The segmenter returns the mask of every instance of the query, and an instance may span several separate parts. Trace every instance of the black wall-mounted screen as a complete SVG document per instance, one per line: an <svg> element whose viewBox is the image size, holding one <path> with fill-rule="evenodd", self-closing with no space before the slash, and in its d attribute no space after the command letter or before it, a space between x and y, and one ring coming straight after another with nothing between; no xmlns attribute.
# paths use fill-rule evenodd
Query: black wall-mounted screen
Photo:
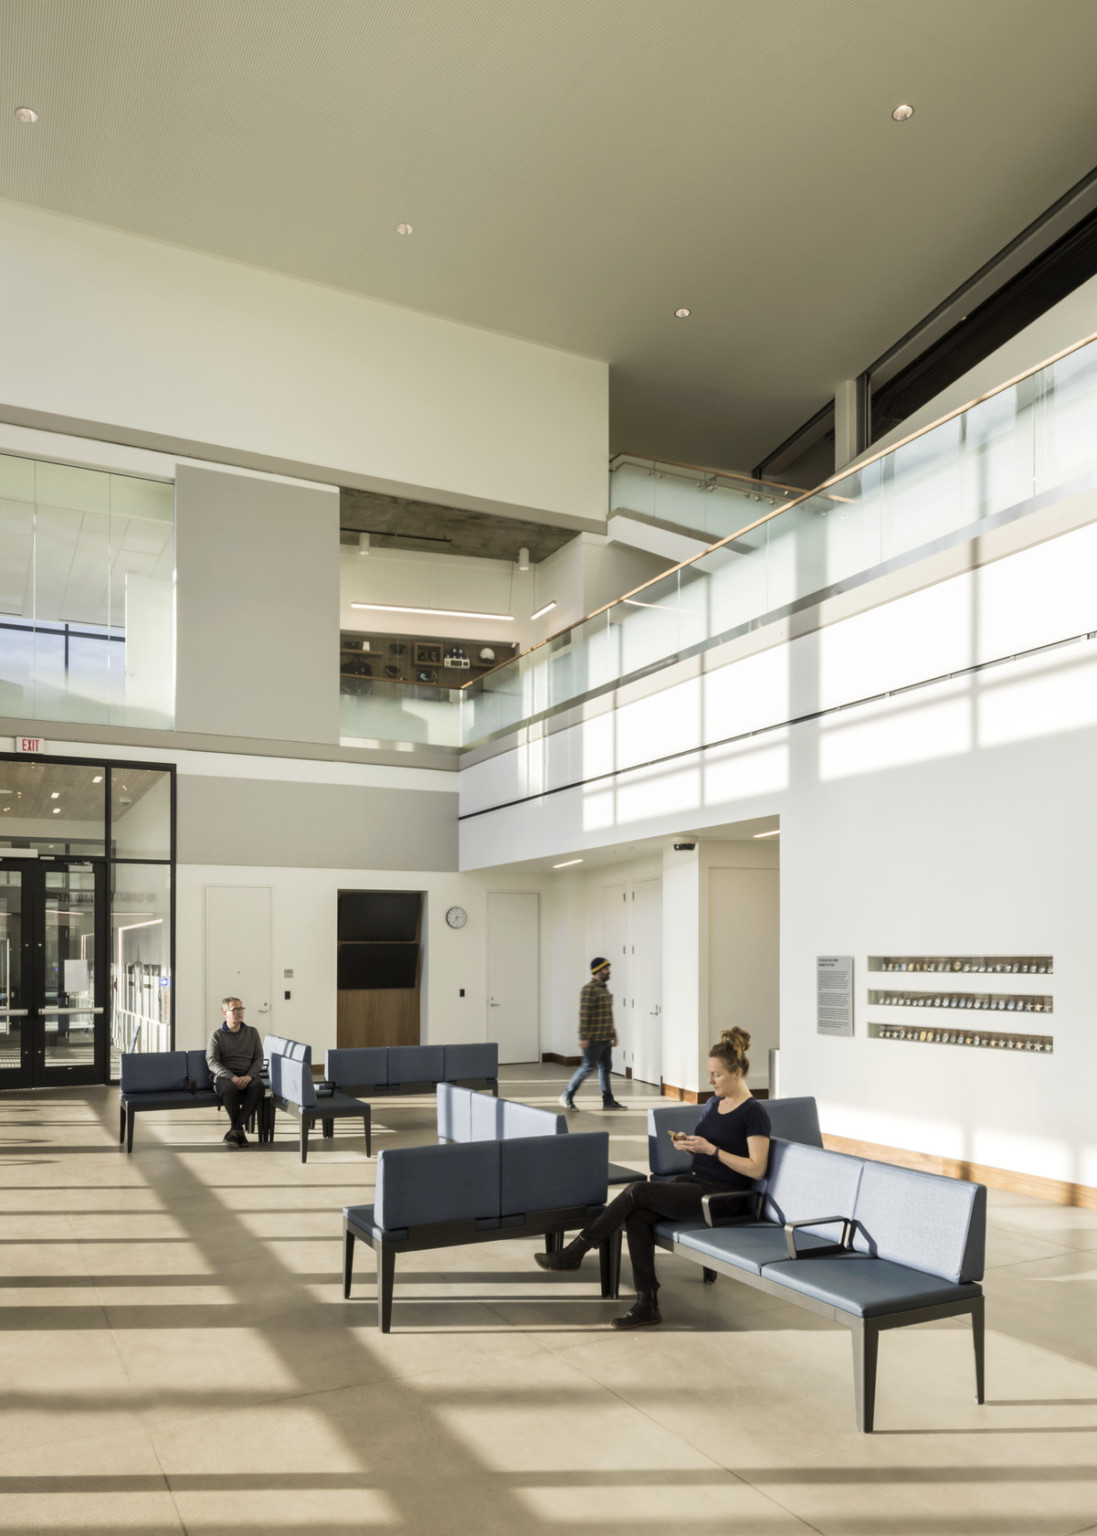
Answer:
<svg viewBox="0 0 1097 1536"><path fill-rule="evenodd" d="M340 892L338 900L338 941L353 941L416 942L417 936L421 896L416 892Z"/></svg>
<svg viewBox="0 0 1097 1536"><path fill-rule="evenodd" d="M389 943L342 944L338 952L338 987L340 991L392 989L413 989L416 985L419 947L415 944Z"/></svg>

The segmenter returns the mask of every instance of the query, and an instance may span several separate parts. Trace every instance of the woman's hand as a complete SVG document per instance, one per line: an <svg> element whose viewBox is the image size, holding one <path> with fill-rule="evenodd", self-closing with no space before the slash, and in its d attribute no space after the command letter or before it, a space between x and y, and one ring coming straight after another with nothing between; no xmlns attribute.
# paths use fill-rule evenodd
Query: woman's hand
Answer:
<svg viewBox="0 0 1097 1536"><path fill-rule="evenodd" d="M692 1155L703 1155L716 1156L718 1151L716 1146L704 1138L694 1135L683 1135L676 1140L676 1147Z"/></svg>

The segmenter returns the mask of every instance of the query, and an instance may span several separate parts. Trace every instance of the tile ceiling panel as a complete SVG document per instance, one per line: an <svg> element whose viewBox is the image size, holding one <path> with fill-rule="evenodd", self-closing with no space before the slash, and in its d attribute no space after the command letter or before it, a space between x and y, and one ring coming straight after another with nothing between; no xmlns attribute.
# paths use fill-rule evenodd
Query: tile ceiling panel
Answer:
<svg viewBox="0 0 1097 1536"><path fill-rule="evenodd" d="M1097 95L1091 87L1097 16L1092 0L917 0L786 0L781 6L759 0L553 0L552 5L444 0L8 0L0 9L0 195L609 360L615 447L743 468L755 461L1097 162ZM18 124L12 110L25 102L41 113L33 129ZM889 115L899 101L913 102L916 116L900 126ZM393 232L402 219L416 226L408 240ZM672 318L681 303L694 310L686 324Z"/></svg>

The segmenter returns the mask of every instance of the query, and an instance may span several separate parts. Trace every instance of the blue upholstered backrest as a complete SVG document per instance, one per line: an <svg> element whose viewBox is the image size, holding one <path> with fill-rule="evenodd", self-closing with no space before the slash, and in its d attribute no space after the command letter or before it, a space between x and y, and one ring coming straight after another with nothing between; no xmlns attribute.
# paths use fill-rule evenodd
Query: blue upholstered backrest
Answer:
<svg viewBox="0 0 1097 1536"><path fill-rule="evenodd" d="M464 1079L496 1079L498 1075L498 1044L494 1042L444 1045L444 1068L442 1076L449 1081Z"/></svg>
<svg viewBox="0 0 1097 1536"><path fill-rule="evenodd" d="M387 1047L341 1048L327 1050L325 1057L325 1079L339 1086L355 1087L384 1086L388 1084L388 1063L389 1051Z"/></svg>
<svg viewBox="0 0 1097 1536"><path fill-rule="evenodd" d="M301 1042L275 1037L266 1037L270 1047L268 1064L271 1092L306 1107L315 1102L315 1095L312 1089L311 1056L311 1046ZM307 1077L309 1090L313 1095L311 1100L306 1101L300 1096L304 1091L304 1081Z"/></svg>
<svg viewBox="0 0 1097 1536"><path fill-rule="evenodd" d="M676 1149L668 1133L672 1130L692 1133L703 1113L703 1105L673 1104L648 1110L648 1138L649 1166L652 1174L671 1175L690 1171L692 1159L690 1154Z"/></svg>
<svg viewBox="0 0 1097 1536"><path fill-rule="evenodd" d="M762 1101L770 1120L772 1137L821 1148L823 1144L819 1123L816 1101L813 1097L806 1096Z"/></svg>
<svg viewBox="0 0 1097 1536"><path fill-rule="evenodd" d="M501 1188L500 1211L504 1217L527 1211L601 1204L606 1201L609 1140L608 1132L598 1132L563 1136L522 1137L497 1143L501 1156Z"/></svg>
<svg viewBox="0 0 1097 1536"><path fill-rule="evenodd" d="M196 1091L209 1091L212 1087L212 1076L210 1072L204 1050L187 1050L186 1055L186 1075L194 1079Z"/></svg>
<svg viewBox="0 0 1097 1536"><path fill-rule="evenodd" d="M436 1091L437 1133L440 1139L464 1144L471 1140L471 1106L472 1090L445 1083L438 1083Z"/></svg>
<svg viewBox="0 0 1097 1536"><path fill-rule="evenodd" d="M985 1249L986 1189L982 1185L875 1162L865 1162L857 1198L854 1246L861 1251L934 1274L956 1283L978 1280L983 1276Z"/></svg>
<svg viewBox="0 0 1097 1536"><path fill-rule="evenodd" d="M409 1083L436 1083L444 1078L444 1048L440 1045L388 1047L388 1084L393 1085Z"/></svg>
<svg viewBox="0 0 1097 1536"><path fill-rule="evenodd" d="M796 1143L772 1139L765 1183L763 1219L782 1223L814 1217L853 1217L863 1164L861 1159ZM808 1229L836 1241L840 1235L840 1229L832 1225Z"/></svg>
<svg viewBox="0 0 1097 1536"><path fill-rule="evenodd" d="M284 1054L289 1046L293 1043L285 1037L280 1037L269 1033L264 1038L263 1043L264 1055L268 1060L274 1054Z"/></svg>
<svg viewBox="0 0 1097 1536"><path fill-rule="evenodd" d="M150 1053L122 1053L120 1060L120 1091L123 1095L132 1093L184 1091L187 1072L187 1054L181 1051Z"/></svg>
<svg viewBox="0 0 1097 1536"><path fill-rule="evenodd" d="M503 1114L503 1101L485 1093L469 1090L470 1096L469 1106L470 1110L469 1137L472 1141L494 1140L502 1140Z"/></svg>
<svg viewBox="0 0 1097 1536"><path fill-rule="evenodd" d="M498 1100L502 1110L502 1134L505 1139L566 1134L569 1128L566 1114L548 1108L530 1105L516 1101Z"/></svg>
<svg viewBox="0 0 1097 1536"><path fill-rule="evenodd" d="M500 1213L500 1142L480 1142L471 1144L386 1149L379 1154L375 1198L375 1222L388 1231L445 1221L498 1218Z"/></svg>
<svg viewBox="0 0 1097 1536"><path fill-rule="evenodd" d="M317 1104L317 1097L309 1062L289 1056L276 1056L271 1058L271 1077L272 1091L286 1100L303 1108L314 1108ZM278 1075L279 1087L274 1087L274 1065L277 1061L280 1069Z"/></svg>

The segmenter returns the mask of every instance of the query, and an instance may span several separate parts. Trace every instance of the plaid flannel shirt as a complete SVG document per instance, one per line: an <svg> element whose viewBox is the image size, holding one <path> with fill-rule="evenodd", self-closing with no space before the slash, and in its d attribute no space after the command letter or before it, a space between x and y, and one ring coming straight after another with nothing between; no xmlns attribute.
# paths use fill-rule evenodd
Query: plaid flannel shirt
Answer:
<svg viewBox="0 0 1097 1536"><path fill-rule="evenodd" d="M612 995L604 984L592 980L581 989L580 1003L579 1038L594 1043L611 1041L616 1035L613 1019L613 1004Z"/></svg>

